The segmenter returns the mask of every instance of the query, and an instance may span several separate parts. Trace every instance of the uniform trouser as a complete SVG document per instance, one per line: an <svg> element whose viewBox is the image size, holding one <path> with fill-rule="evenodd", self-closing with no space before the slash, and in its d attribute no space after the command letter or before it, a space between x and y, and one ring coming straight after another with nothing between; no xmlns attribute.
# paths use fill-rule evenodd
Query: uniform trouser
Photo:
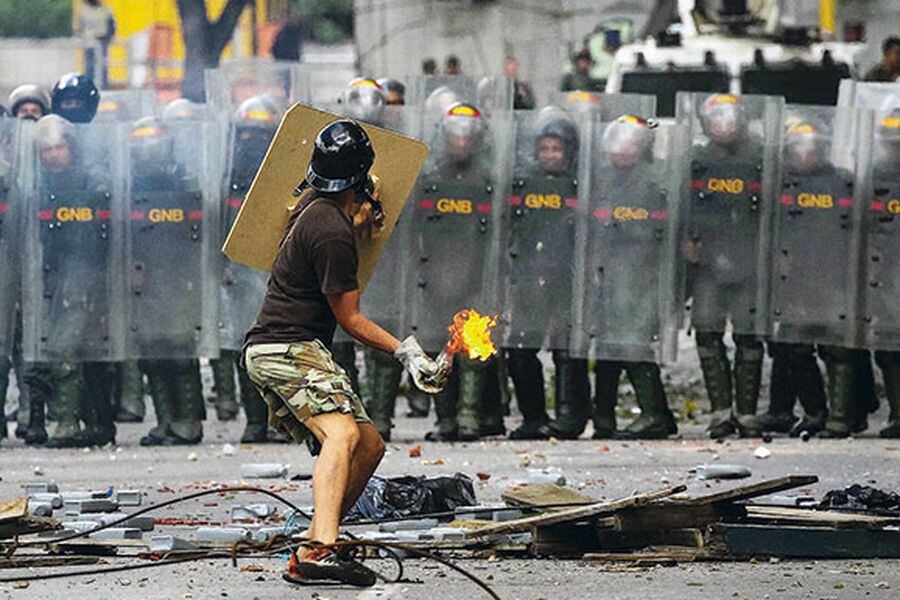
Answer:
<svg viewBox="0 0 900 600"><path fill-rule="evenodd" d="M477 360L470 360L457 355L453 371L446 387L443 391L434 396L435 408L437 416L437 431L443 434L453 434L462 429L477 433L480 429L478 421L485 384L488 373L487 364Z"/></svg>
<svg viewBox="0 0 900 600"><path fill-rule="evenodd" d="M504 415L503 392L502 387L506 376L501 376L501 371L506 371L501 367L505 367L503 357L497 357L487 363L485 370L485 381L479 408L478 418L480 431L485 435L501 435L505 433L505 429L503 419Z"/></svg>
<svg viewBox="0 0 900 600"><path fill-rule="evenodd" d="M116 429L114 420L115 416L112 402L115 377L116 363L92 362L81 362L81 381L82 385L81 404L81 412L88 434L103 437L114 437Z"/></svg>
<svg viewBox="0 0 900 600"><path fill-rule="evenodd" d="M662 422L671 418L665 390L663 385L659 366L653 362L614 361L598 360L595 365L594 423L595 431L607 434L615 433L616 428L615 409L617 401L619 384L622 372L625 372L634 389L637 403L645 420L650 419Z"/></svg>
<svg viewBox="0 0 900 600"><path fill-rule="evenodd" d="M178 436L187 440L199 440L202 436L202 421L205 416L205 407L202 394L202 384L199 367L199 361L195 359L163 360L144 360L139 363L140 369L146 374L157 419L157 424L150 432L150 436L164 438L170 430Z"/></svg>
<svg viewBox="0 0 900 600"><path fill-rule="evenodd" d="M144 400L143 379L143 374L136 361L127 361L117 364L116 371L116 388L114 401L115 413L125 412L131 415L143 418L146 412Z"/></svg>
<svg viewBox="0 0 900 600"><path fill-rule="evenodd" d="M737 415L755 415L758 403L763 355L763 344L755 336L734 334L733 338L736 348L733 370L728 358L723 338L725 333L718 331L697 331L696 336L697 348L700 364L712 411L724 416L724 411L731 411Z"/></svg>
<svg viewBox="0 0 900 600"><path fill-rule="evenodd" d="M556 432L571 436L577 436L583 432L590 414L590 389L588 360L571 358L566 350L554 350L552 354L556 377L555 393L556 391L555 418L552 427Z"/></svg>
<svg viewBox="0 0 900 600"><path fill-rule="evenodd" d="M774 416L785 415L793 415L794 402L799 399L802 408L806 416L812 419L822 418L828 408L824 381L816 357L816 348L810 344L770 342L768 346L769 355L773 358L770 391L770 404L768 412Z"/></svg>
<svg viewBox="0 0 900 600"><path fill-rule="evenodd" d="M390 439L390 433L394 416L397 397L403 373L403 366L391 356L383 352L370 348L365 348L363 352L368 383L368 396L366 404L366 409L376 428L385 440Z"/></svg>
<svg viewBox="0 0 900 600"><path fill-rule="evenodd" d="M27 388L30 408L28 426L29 430L43 429L45 425L45 409L51 402L55 404L57 421L54 438L70 438L81 432L81 394L82 388L79 366L75 363L58 362L49 363L28 362L24 364L22 381Z"/></svg>
<svg viewBox="0 0 900 600"><path fill-rule="evenodd" d="M537 429L548 424L549 418L546 409L545 384L543 366L538 357L538 349L511 349L506 349L508 372L513 384L514 393L519 410L523 418L523 429Z"/></svg>
<svg viewBox="0 0 900 600"><path fill-rule="evenodd" d="M12 361L5 355L0 358L0 439L7 437L6 405L6 401L9 384L9 376L12 366Z"/></svg>
<svg viewBox="0 0 900 600"><path fill-rule="evenodd" d="M829 413L826 428L830 432L843 434L852 431L855 425L864 423L866 415L872 408L874 402L877 407L877 397L873 401L874 391L874 383L870 383L871 371L871 359L868 351L828 345L821 345L819 351L825 363L828 376Z"/></svg>
<svg viewBox="0 0 900 600"><path fill-rule="evenodd" d="M886 395L889 405L890 411L888 419L888 429L896 430L900 425L900 352L892 351L877 351L875 354L875 361L881 370L884 381Z"/></svg>
<svg viewBox="0 0 900 600"><path fill-rule="evenodd" d="M229 350L221 350L219 358L209 360L212 371L215 396L214 404L218 415L222 418L234 417L240 410L237 400L237 393L234 375L234 366L240 357L240 352Z"/></svg>
<svg viewBox="0 0 900 600"><path fill-rule="evenodd" d="M359 371L356 365L356 346L354 342L350 341L342 341L332 343L332 355L336 363L344 369L350 379L353 388L357 395L360 395Z"/></svg>

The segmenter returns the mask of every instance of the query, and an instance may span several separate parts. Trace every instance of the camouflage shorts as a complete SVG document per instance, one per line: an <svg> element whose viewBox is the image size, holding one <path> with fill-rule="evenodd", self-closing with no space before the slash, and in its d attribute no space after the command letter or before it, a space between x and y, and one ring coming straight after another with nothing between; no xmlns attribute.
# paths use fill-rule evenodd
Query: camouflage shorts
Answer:
<svg viewBox="0 0 900 600"><path fill-rule="evenodd" d="M306 443L312 453L317 454L318 444L315 438L303 423L311 417L322 414L336 412L353 415L357 422L371 422L345 371L335 363L330 352L320 340L285 344L254 344L246 348L244 359L248 374L259 390L268 407L269 424L283 434L299 443Z"/></svg>

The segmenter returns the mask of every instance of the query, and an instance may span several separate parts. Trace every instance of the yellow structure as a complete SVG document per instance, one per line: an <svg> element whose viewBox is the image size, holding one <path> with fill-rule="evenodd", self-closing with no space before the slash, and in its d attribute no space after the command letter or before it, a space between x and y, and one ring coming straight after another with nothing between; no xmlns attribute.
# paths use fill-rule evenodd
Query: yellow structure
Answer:
<svg viewBox="0 0 900 600"><path fill-rule="evenodd" d="M181 80L184 49L180 19L176 0L102 0L114 13L116 21L116 35L109 49L109 87L128 87L133 83L131 70L135 67L146 67L148 81L157 87L176 86ZM233 38L238 44L228 44L222 57L245 57L254 55L254 40L257 23L265 23L267 16L268 0L253 0L245 9L240 19ZM228 0L206 0L208 19L213 20L218 18ZM77 20L77 12L83 4L83 0L73 0L73 19Z"/></svg>

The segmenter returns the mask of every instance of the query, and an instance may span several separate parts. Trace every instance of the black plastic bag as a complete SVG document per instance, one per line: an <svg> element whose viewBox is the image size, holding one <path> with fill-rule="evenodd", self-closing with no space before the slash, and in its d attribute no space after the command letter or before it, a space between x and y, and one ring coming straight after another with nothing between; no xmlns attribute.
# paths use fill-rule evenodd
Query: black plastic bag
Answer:
<svg viewBox="0 0 900 600"><path fill-rule="evenodd" d="M380 520L395 517L410 516L453 511L456 507L476 505L476 499L472 480L461 472L451 477L436 477L432 478L407 476L386 479L375 476L371 478L362 494L348 515L348 521L364 519Z"/></svg>
<svg viewBox="0 0 900 600"><path fill-rule="evenodd" d="M854 484L844 489L828 491L819 505L819 509L827 509L836 508L848 510L881 510L900 511L900 495L894 492L886 492L873 487Z"/></svg>

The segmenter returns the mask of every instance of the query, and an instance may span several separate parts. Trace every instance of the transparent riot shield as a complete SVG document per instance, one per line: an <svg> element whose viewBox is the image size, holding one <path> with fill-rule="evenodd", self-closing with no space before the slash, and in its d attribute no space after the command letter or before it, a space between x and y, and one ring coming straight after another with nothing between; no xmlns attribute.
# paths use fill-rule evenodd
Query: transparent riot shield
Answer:
<svg viewBox="0 0 900 600"><path fill-rule="evenodd" d="M406 101L409 106L425 107L427 116L434 119L454 102L461 102L476 103L478 99L478 79L468 76L435 75L433 76L418 76L411 79L407 88Z"/></svg>
<svg viewBox="0 0 900 600"><path fill-rule="evenodd" d="M425 131L432 133L425 140L432 150L410 200L408 245L406 249L409 327L427 351L438 352L448 340L447 328L456 312L471 307L483 313L497 314L498 308L498 268L500 203L506 197L504 168L511 134L510 114L506 111L489 119L479 116L480 124L443 117L439 119L424 117Z"/></svg>
<svg viewBox="0 0 900 600"><path fill-rule="evenodd" d="M219 114L229 115L244 101L257 96L265 96L274 103L281 113L296 99L299 92L300 67L297 63L276 61L258 58L223 61L217 69L205 71L207 103Z"/></svg>
<svg viewBox="0 0 900 600"><path fill-rule="evenodd" d="M155 108L154 90L146 89L130 89L126 90L101 90L100 99L94 122L132 122L144 116L153 115Z"/></svg>
<svg viewBox="0 0 900 600"><path fill-rule="evenodd" d="M856 183L864 191L865 205L862 216L864 247L861 264L863 269L862 301L862 347L895 351L900 350L900 313L897 309L897 299L900 292L900 264L894 259L900 246L900 107L876 116L873 135L872 128L860 127L860 139L857 145L862 148L859 172L864 176Z"/></svg>
<svg viewBox="0 0 900 600"><path fill-rule="evenodd" d="M690 162L689 170L691 181L684 191L687 197L683 205L687 215L687 230L681 247L686 266L689 285L691 323L698 332L722 332L730 322L734 334L763 334L768 331L771 224L775 204L783 114L783 99L765 96L736 97L729 94L684 93L677 96L676 123L688 125L691 133Z"/></svg>
<svg viewBox="0 0 900 600"><path fill-rule="evenodd" d="M881 115L886 114L893 110L900 107L900 83L863 82L850 79L843 79L839 88L838 105L843 106L870 109Z"/></svg>
<svg viewBox="0 0 900 600"><path fill-rule="evenodd" d="M622 115L632 115L647 118L656 116L656 97L652 95L625 93L618 93L612 94L584 91L570 91L568 92L555 92L552 96L553 103L567 110L571 113L599 113L601 121L609 122Z"/></svg>
<svg viewBox="0 0 900 600"><path fill-rule="evenodd" d="M771 339L778 341L848 346L854 344L858 323L855 305L858 291L859 229L854 219L855 206L860 200L854 186L857 145L845 142L853 138L860 112L852 109L788 104L785 113L780 189L773 228L771 298Z"/></svg>
<svg viewBox="0 0 900 600"><path fill-rule="evenodd" d="M19 294L18 258L19 224L18 220L21 197L15 175L20 172L19 147L19 133L22 126L22 121L10 118L0 118L0 353L8 356L13 342L15 315Z"/></svg>
<svg viewBox="0 0 900 600"><path fill-rule="evenodd" d="M686 175L687 128L676 125L655 126L635 116L623 116L607 123L596 116L590 124L589 155L582 165L582 183L587 201L580 212L585 243L580 323L581 335L577 337L571 353L578 356L590 356L605 360L646 361L659 363L675 361L683 291L680 263L677 250L680 236L680 191Z"/></svg>
<svg viewBox="0 0 900 600"><path fill-rule="evenodd" d="M559 107L551 106L538 111L515 111L513 123L515 138L510 193L502 211L504 217L501 250L503 347L569 349L572 324L572 304L576 262L575 249L580 190L578 176L580 123L571 115Z"/></svg>
<svg viewBox="0 0 900 600"><path fill-rule="evenodd" d="M143 119L131 128L129 143L129 190L126 212L126 270L127 357L136 359L209 357L217 355L218 333L216 326L216 308L218 284L214 267L220 239L218 214L218 186L209 167L207 138L213 125L207 121L180 121L163 125L154 119Z"/></svg>
<svg viewBox="0 0 900 600"><path fill-rule="evenodd" d="M122 360L124 353L123 301L122 297L123 201L125 184L124 157L126 142L124 126L110 123L74 125L52 114L37 123L28 163L25 226L26 244L23 265L23 350L26 361L107 361Z"/></svg>

